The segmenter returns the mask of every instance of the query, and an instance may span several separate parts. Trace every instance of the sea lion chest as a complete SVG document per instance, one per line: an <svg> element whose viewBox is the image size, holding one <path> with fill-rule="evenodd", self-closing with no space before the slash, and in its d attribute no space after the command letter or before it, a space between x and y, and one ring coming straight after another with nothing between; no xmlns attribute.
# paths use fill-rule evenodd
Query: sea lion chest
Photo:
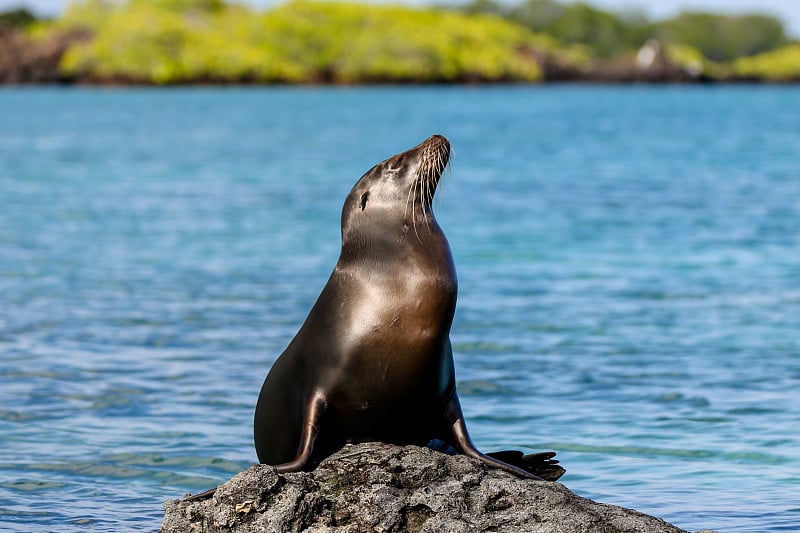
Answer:
<svg viewBox="0 0 800 533"><path fill-rule="evenodd" d="M341 380L333 379L328 384L329 401L343 408L364 409L370 405L377 406L409 401L411 396L435 396L444 395L452 379L452 358L449 351L449 330L452 322L457 290L454 270L424 267L412 262L396 268L351 269L344 267L335 271L347 297L341 303L339 319L346 321L345 334L338 335L339 345L331 363L337 366Z"/></svg>

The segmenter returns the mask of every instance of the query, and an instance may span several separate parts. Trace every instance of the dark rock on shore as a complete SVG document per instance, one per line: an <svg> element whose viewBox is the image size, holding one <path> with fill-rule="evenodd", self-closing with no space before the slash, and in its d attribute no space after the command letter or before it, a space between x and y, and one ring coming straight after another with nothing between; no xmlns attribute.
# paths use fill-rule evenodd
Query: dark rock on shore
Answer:
<svg viewBox="0 0 800 533"><path fill-rule="evenodd" d="M60 60L67 49L71 44L90 38L88 34L83 32L71 32L52 35L39 41L32 40L21 31L8 27L0 26L0 84L27 84L60 83L68 81L59 69Z"/></svg>
<svg viewBox="0 0 800 533"><path fill-rule="evenodd" d="M597 63L586 73L587 81L622 83L686 83L704 81L709 81L702 77L700 72L693 72L677 65L670 60L663 46L658 41L652 40L646 43L638 52L634 58L623 58Z"/></svg>
<svg viewBox="0 0 800 533"><path fill-rule="evenodd" d="M479 462L463 456L450 456L422 447L369 443L347 446L324 461L312 472L278 474L271 466L255 465L219 487L213 497L195 501L170 500L166 502L162 533L195 532L287 532L291 531L342 532L534 532L540 533L591 532L650 532L679 533L684 531L666 522L629 509L597 503L574 494L558 483L520 479L501 471L488 469Z"/></svg>
<svg viewBox="0 0 800 533"><path fill-rule="evenodd" d="M644 45L635 56L626 56L608 60L596 60L583 69L575 68L546 56L537 57L546 82L620 83L699 83L715 81L702 72L702 65L696 70L685 68L673 62L668 56L664 47L658 41L652 40Z"/></svg>

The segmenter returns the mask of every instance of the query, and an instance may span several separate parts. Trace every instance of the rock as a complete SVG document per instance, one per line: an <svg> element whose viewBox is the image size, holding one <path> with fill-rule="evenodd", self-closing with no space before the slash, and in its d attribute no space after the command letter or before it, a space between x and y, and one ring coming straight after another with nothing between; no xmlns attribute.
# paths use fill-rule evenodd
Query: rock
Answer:
<svg viewBox="0 0 800 533"><path fill-rule="evenodd" d="M587 69L582 74L581 80L589 82L616 83L696 83L713 81L707 76L702 74L702 64L699 71L695 68L685 68L677 64L670 59L665 48L656 40L648 40L633 57L624 56L606 60L597 60Z"/></svg>
<svg viewBox="0 0 800 533"><path fill-rule="evenodd" d="M391 532L556 532L678 532L682 530L661 520L629 509L597 503L574 494L559 483L521 479L502 471L489 469L479 462L464 456L450 456L422 447L368 443L347 446L325 460L312 472L278 474L272 466L255 465L219 487L213 497L195 501L170 500L165 503L165 517L161 527L161 533L196 532L293 532L306 531L322 533Z"/></svg>
<svg viewBox="0 0 800 533"><path fill-rule="evenodd" d="M73 44L87 40L90 36L85 32L75 31L52 34L40 40L31 39L21 31L0 26L0 84L53 83L69 81L61 72L59 66L60 61L67 48Z"/></svg>

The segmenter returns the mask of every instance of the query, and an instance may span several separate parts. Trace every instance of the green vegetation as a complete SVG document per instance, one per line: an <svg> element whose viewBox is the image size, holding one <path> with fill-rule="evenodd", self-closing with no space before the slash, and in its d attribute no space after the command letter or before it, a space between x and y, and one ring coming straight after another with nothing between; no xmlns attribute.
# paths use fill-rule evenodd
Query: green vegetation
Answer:
<svg viewBox="0 0 800 533"><path fill-rule="evenodd" d="M531 51L555 47L553 40L535 34L521 26L490 15L471 16L451 11L391 6L294 1L261 14L243 7L212 1L175 0L168 2L152 0L134 0L122 5L95 0L88 0L72 6L58 23L61 28L82 28L95 31L92 41L70 48L61 63L67 73L123 81L167 83L194 81L260 82L332 82L383 81L446 82L470 80L539 80L542 75Z"/></svg>
<svg viewBox="0 0 800 533"><path fill-rule="evenodd" d="M800 46L788 40L781 20L765 15L727 15L686 12L667 20L653 21L637 11L614 12L603 10L584 2L562 2L555 0L520 0L515 4L494 0L471 0L458 7L420 8L333 1L295 0L262 12L223 0L78 0L58 20L38 21L24 9L0 14L0 26L23 29L34 43L54 34L89 35L88 39L73 38L60 64L64 74L83 80L164 84L201 82L224 83L302 83L535 81L542 80L544 67L560 72L579 72L589 66L602 69L605 61L632 62L637 50L651 38L662 42L667 58L687 71L707 79L753 78L772 80L799 80Z"/></svg>
<svg viewBox="0 0 800 533"><path fill-rule="evenodd" d="M800 81L800 44L794 44L751 57L743 57L734 61L732 67L735 74L747 78L760 79L783 82L790 81Z"/></svg>
<svg viewBox="0 0 800 533"><path fill-rule="evenodd" d="M14 9L0 13L0 29L4 27L9 28L24 28L31 25L36 21L36 17L29 11L25 9Z"/></svg>
<svg viewBox="0 0 800 533"><path fill-rule="evenodd" d="M698 50L708 59L719 62L733 60L740 57L753 55L774 49L787 43L787 38L781 21L771 16L758 15L725 16L706 13L682 13L675 18L663 22L657 26L656 36L669 43L678 43L692 47Z"/></svg>
<svg viewBox="0 0 800 533"><path fill-rule="evenodd" d="M495 0L473 0L461 8L468 13L492 13L522 24L533 30L552 36L561 44L583 44L591 49L595 57L604 58L618 56L640 47L650 39L656 39L668 45L688 46L700 52L705 58L718 62L756 54L777 48L788 42L782 21L772 16L756 14L744 15L725 15L695 12L684 12L671 19L654 22L635 10L618 13L602 10L584 2L565 3L554 0L522 0L517 4L506 5Z"/></svg>
<svg viewBox="0 0 800 533"><path fill-rule="evenodd" d="M599 9L582 2L563 4L550 0L527 0L511 8L507 14L508 18L515 20L535 30L551 35L563 44L583 44L589 46L594 56L604 58L612 57L641 46L647 39L646 32L647 22L645 18L635 13L619 15Z"/></svg>
<svg viewBox="0 0 800 533"><path fill-rule="evenodd" d="M697 75L701 74L716 78L722 78L727 77L727 70L721 65L707 59L700 51L693 47L681 44L671 44L666 47L666 53L669 60L678 65L687 71Z"/></svg>

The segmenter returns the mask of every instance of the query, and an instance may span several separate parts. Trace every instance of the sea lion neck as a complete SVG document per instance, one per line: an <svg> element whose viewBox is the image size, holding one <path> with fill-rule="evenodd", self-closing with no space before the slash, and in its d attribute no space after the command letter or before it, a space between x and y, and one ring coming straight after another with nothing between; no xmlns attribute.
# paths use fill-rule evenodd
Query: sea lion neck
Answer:
<svg viewBox="0 0 800 533"><path fill-rule="evenodd" d="M359 217L359 223L343 227L341 253L339 261L340 265L364 261L375 263L397 262L406 263L412 258L429 263L452 261L448 241L432 212L409 211L405 213L399 208L392 211L375 209L370 214Z"/></svg>

